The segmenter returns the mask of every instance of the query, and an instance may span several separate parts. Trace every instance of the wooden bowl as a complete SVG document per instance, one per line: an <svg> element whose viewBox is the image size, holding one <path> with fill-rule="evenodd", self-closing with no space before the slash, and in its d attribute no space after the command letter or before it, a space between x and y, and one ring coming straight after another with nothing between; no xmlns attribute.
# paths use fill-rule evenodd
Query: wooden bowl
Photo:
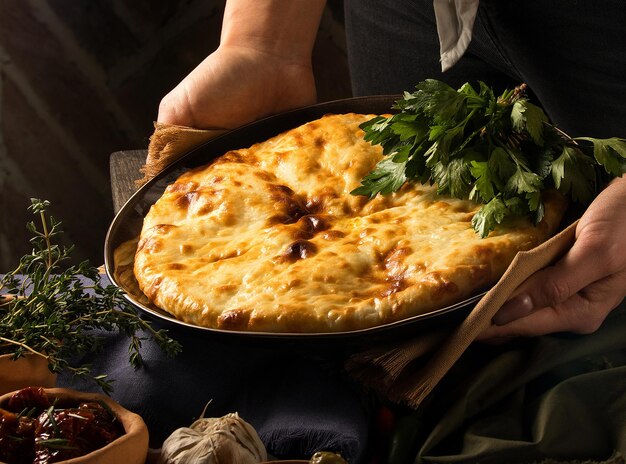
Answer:
<svg viewBox="0 0 626 464"><path fill-rule="evenodd" d="M22 389L27 387L34 386L49 388L56 386L56 374L49 370L47 361L43 356L32 354L27 354L15 360L11 359L13 355L8 354L6 355L0 355L0 395Z"/></svg>
<svg viewBox="0 0 626 464"><path fill-rule="evenodd" d="M80 457L58 462L65 464L109 464L114 463L137 464L144 464L147 456L149 439L147 426L139 415L127 410L107 396L96 393L88 393L62 388L44 389L50 400L58 399L61 403L68 400L74 403L89 401L102 401L112 410L124 428L124 434L106 446ZM0 408L11 397L14 391L0 396Z"/></svg>

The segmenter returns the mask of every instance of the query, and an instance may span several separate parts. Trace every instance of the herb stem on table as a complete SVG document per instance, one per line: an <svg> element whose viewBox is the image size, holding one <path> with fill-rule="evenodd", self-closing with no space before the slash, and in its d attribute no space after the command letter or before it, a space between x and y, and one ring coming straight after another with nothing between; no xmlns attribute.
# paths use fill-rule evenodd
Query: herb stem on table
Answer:
<svg viewBox="0 0 626 464"><path fill-rule="evenodd" d="M0 345L0 349L6 347L10 345L14 345L19 347L33 354L38 355L46 359L49 359L45 354L32 348L26 344L10 339L0 336L0 340L6 344Z"/></svg>
<svg viewBox="0 0 626 464"><path fill-rule="evenodd" d="M82 355L99 353L102 349L103 336L93 331L118 332L129 338L129 363L138 369L143 363L140 350L143 340L152 339L169 356L175 356L181 349L179 344L168 336L165 330L157 330L139 316L135 307L125 299L121 290L113 285L103 285L98 269L85 262L63 268L63 264L69 260L73 246L65 247L58 244L57 240L62 233L61 224L45 213L50 202L33 199L29 208L40 219L40 228L32 221L26 226L32 234L33 250L31 254L23 256L17 268L0 278L0 291L9 295L0 300L0 354L11 354L16 359L28 353L39 355L47 360L49 369L54 372L68 371L76 376L92 379L106 393L112 392L112 385L106 374L94 374L89 364L73 365L71 360Z"/></svg>

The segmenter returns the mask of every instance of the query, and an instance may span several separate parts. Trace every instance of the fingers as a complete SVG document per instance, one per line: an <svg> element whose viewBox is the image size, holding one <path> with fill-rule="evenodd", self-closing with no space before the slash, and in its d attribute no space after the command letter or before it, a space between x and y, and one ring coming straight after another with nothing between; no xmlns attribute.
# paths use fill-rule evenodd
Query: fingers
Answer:
<svg viewBox="0 0 626 464"><path fill-rule="evenodd" d="M188 94L184 89L181 84L162 99L159 106L157 120L158 122L162 123L193 127L196 125L195 119L191 111L192 106L189 100Z"/></svg>
<svg viewBox="0 0 626 464"><path fill-rule="evenodd" d="M584 288L593 283L601 280L624 269L626 259L619 257L623 253L615 243L607 243L601 233L594 233L593 228L589 227L586 232L580 236L566 255L554 265L541 270L535 273L519 286L511 299L504 304L493 319L494 324L503 325L525 316L540 308L554 307L566 301Z"/></svg>
<svg viewBox="0 0 626 464"><path fill-rule="evenodd" d="M553 306L548 306L533 310L507 323L500 325L492 325L478 337L478 340L488 340L492 342L501 342L515 337L526 336L537 336L557 332L591 333L598 329L607 316L621 301L624 297L623 293L626 286L626 271L621 271L591 284L562 302Z"/></svg>
<svg viewBox="0 0 626 464"><path fill-rule="evenodd" d="M615 308L626 295L626 269L623 250L617 240L607 240L606 234L596 232L598 222L585 228L567 254L553 266L548 267L537 272L520 285L510 300L506 302L494 317L492 325L478 338L482 340L505 340L512 337L542 335L555 332L591 333L599 327L611 310Z"/></svg>

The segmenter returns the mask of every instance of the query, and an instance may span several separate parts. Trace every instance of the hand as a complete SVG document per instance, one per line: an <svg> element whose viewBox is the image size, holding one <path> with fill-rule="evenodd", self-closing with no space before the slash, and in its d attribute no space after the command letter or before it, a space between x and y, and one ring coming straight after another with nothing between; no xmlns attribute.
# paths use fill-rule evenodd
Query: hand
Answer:
<svg viewBox="0 0 626 464"><path fill-rule="evenodd" d="M577 227L575 243L565 256L554 265L538 271L518 287L513 296L498 312L493 319L493 324L478 338L482 340L501 341L518 336L535 336L564 331L585 334L596 331L608 315L626 296L626 177L615 180L593 201L581 218Z"/></svg>
<svg viewBox="0 0 626 464"><path fill-rule="evenodd" d="M277 55L250 48L229 45L222 46L209 56L176 87L162 99L159 109L158 122L188 126L200 129L219 128L231 129L274 113L314 103L316 99L315 83L310 63L290 60Z"/></svg>

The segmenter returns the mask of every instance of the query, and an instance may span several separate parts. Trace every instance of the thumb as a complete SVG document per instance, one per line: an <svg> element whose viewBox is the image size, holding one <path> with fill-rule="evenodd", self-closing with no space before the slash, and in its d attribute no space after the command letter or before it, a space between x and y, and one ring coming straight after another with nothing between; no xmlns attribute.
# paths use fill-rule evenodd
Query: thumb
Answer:
<svg viewBox="0 0 626 464"><path fill-rule="evenodd" d="M519 286L514 293L513 297L503 305L493 319L494 324L503 325L515 320L526 316L536 309L548 307L554 307L564 302L583 288L607 275L607 269L598 260L598 255L595 251L595 245L587 241L578 239L567 254L554 265L545 268L535 273Z"/></svg>

